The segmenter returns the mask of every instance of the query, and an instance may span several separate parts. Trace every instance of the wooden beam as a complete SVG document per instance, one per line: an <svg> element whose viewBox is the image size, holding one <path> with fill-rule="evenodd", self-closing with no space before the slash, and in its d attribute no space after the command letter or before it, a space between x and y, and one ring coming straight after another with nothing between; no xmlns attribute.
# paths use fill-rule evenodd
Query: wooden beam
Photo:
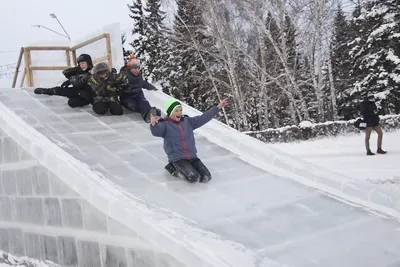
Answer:
<svg viewBox="0 0 400 267"><path fill-rule="evenodd" d="M19 70L22 60L22 58L24 53L24 49L25 48L21 47L17 63L12 84L12 88L16 88L15 87L17 81Z"/></svg>
<svg viewBox="0 0 400 267"><path fill-rule="evenodd" d="M98 36L81 43L77 45L70 48L73 52L74 51L87 45L93 43L106 37L106 34L103 34Z"/></svg>
<svg viewBox="0 0 400 267"><path fill-rule="evenodd" d="M45 50L56 51L63 50L70 51L71 49L70 47L66 46L58 46L60 47L54 46L30 46L25 48L28 49L32 51L41 51Z"/></svg>
<svg viewBox="0 0 400 267"><path fill-rule="evenodd" d="M106 35L106 46L108 58L109 66L111 69L113 65L112 62L112 53L111 44L110 35L108 32Z"/></svg>
<svg viewBox="0 0 400 267"><path fill-rule="evenodd" d="M93 60L93 64L96 64L100 62L104 61L108 59L108 55L104 56L99 58L97 58Z"/></svg>
<svg viewBox="0 0 400 267"><path fill-rule="evenodd" d="M31 65L30 70L34 71L32 70L64 70L70 67L68 66L32 66Z"/></svg>

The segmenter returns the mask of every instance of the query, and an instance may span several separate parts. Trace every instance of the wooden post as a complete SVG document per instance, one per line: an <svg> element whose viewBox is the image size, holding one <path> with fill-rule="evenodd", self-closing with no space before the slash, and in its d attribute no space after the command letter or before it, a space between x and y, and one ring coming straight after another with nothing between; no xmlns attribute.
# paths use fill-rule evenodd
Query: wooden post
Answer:
<svg viewBox="0 0 400 267"><path fill-rule="evenodd" d="M17 81L19 70L22 60L22 58L24 53L24 49L25 48L21 47L17 63L15 72L12 84L12 88L16 88L15 87Z"/></svg>
<svg viewBox="0 0 400 267"><path fill-rule="evenodd" d="M21 80L20 85L21 89L23 87L25 79L26 73L26 68L24 68Z"/></svg>
<svg viewBox="0 0 400 267"><path fill-rule="evenodd" d="M29 87L33 87L34 85L33 72L31 68L32 66L31 54L31 50L29 49L27 50L28 56L28 69L27 69L29 73L28 85Z"/></svg>
<svg viewBox="0 0 400 267"><path fill-rule="evenodd" d="M76 50L72 50L72 54L73 66L76 66L77 65Z"/></svg>
<svg viewBox="0 0 400 267"><path fill-rule="evenodd" d="M113 67L112 60L112 52L111 45L110 34L108 33L106 34L105 35L106 41L107 57L108 55L109 68L111 69Z"/></svg>
<svg viewBox="0 0 400 267"><path fill-rule="evenodd" d="M67 66L70 67L71 67L71 63L70 52L69 50L66 50L66 56Z"/></svg>
<svg viewBox="0 0 400 267"><path fill-rule="evenodd" d="M29 50L28 48L24 48L24 58L25 70L25 74L27 77L27 85L29 88L30 84L30 73L29 66L30 68L29 57Z"/></svg>

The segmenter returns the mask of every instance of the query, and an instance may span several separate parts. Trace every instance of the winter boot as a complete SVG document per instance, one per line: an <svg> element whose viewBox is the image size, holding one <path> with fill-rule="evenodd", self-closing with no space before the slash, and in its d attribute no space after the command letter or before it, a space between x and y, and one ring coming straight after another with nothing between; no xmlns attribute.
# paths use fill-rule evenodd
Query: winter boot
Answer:
<svg viewBox="0 0 400 267"><path fill-rule="evenodd" d="M176 170L172 163L168 163L165 167L165 168L171 175L175 176Z"/></svg>
<svg viewBox="0 0 400 267"><path fill-rule="evenodd" d="M182 180L186 180L186 177L176 170L176 169L173 165L172 163L168 163L165 167L166 170L173 176L178 178Z"/></svg>
<svg viewBox="0 0 400 267"><path fill-rule="evenodd" d="M55 95L56 91L55 93L55 89L51 88L50 89L46 88L36 88L34 91L35 94L42 94L51 95Z"/></svg>
<svg viewBox="0 0 400 267"><path fill-rule="evenodd" d="M386 151L385 151L380 148L378 148L377 151L378 154L385 154L388 152Z"/></svg>
<svg viewBox="0 0 400 267"><path fill-rule="evenodd" d="M376 155L370 151L372 150L367 150L366 156L367 155L369 156Z"/></svg>
<svg viewBox="0 0 400 267"><path fill-rule="evenodd" d="M156 116L157 114L157 109L155 107L151 107L147 113L146 112L145 116L143 116L146 123L150 123L150 121L151 115Z"/></svg>
<svg viewBox="0 0 400 267"><path fill-rule="evenodd" d="M208 183L211 179L211 177L207 175L205 175L200 178L200 183Z"/></svg>

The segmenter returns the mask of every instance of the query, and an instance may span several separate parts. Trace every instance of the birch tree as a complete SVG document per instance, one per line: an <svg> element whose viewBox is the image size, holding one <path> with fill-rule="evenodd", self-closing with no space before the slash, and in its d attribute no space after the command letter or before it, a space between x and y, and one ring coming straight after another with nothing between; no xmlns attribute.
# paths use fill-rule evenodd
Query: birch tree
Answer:
<svg viewBox="0 0 400 267"><path fill-rule="evenodd" d="M215 38L220 52L219 56L215 55L215 58L219 61L220 65L225 71L229 86L228 86L231 91L234 109L233 111L235 120L236 127L239 131L246 130L248 125L247 120L244 103L240 86L240 77L236 71L237 60L242 60L237 57L238 51L235 34L233 28L232 29L233 22L227 9L225 4L222 2L217 3L216 1L210 0L204 0L204 3L208 11L208 18L210 25L212 34Z"/></svg>

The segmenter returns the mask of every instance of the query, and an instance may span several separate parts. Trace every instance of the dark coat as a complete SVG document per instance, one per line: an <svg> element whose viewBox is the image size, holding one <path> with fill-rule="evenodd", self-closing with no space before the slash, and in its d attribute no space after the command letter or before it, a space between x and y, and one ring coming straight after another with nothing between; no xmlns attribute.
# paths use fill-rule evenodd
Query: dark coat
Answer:
<svg viewBox="0 0 400 267"><path fill-rule="evenodd" d="M143 78L141 72L140 74L136 76L131 73L126 66L121 68L120 73L125 75L128 79L129 83L129 89L126 91L122 93L121 98L128 97L133 97L133 98L139 95L143 94L142 88L144 88L148 90L157 90L155 87L145 80Z"/></svg>
<svg viewBox="0 0 400 267"><path fill-rule="evenodd" d="M91 77L88 82L92 89L94 96L94 104L98 102L119 102L119 97L122 92L126 91L129 86L128 80L125 75L113 73L111 72L107 79L101 79L93 75Z"/></svg>
<svg viewBox="0 0 400 267"><path fill-rule="evenodd" d="M69 84L71 84L73 88L79 91L79 95L85 99L86 99L91 102L93 97L92 90L90 86L88 84L88 80L89 80L91 76L90 72L90 68L84 71L78 66L66 69L62 72L64 76L69 80L65 82L64 82L62 86L63 87L68 87Z"/></svg>
<svg viewBox="0 0 400 267"><path fill-rule="evenodd" d="M362 115L367 127L374 127L379 125L380 119L378 114L377 113L377 107L375 103L368 100L368 98L366 98L361 104L361 115Z"/></svg>
<svg viewBox="0 0 400 267"><path fill-rule="evenodd" d="M88 69L84 71L78 66L66 69L62 72L65 77L69 80L74 88L84 90L87 85L87 81L88 81L91 75L89 72L90 70Z"/></svg>

